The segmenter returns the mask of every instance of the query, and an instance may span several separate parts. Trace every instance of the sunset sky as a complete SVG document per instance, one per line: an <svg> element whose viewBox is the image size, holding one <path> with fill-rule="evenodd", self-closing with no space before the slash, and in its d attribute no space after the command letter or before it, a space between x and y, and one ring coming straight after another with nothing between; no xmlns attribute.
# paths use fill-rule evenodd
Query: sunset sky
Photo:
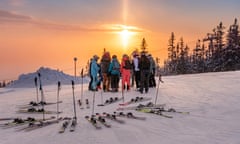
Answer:
<svg viewBox="0 0 240 144"><path fill-rule="evenodd" d="M227 30L230 24L233 24L235 18L240 19L240 0L0 0L0 76L0 80L18 79L19 74L33 72L42 66L62 70L67 73L74 75L74 69L73 57L79 58L77 62L78 74L80 70L94 54L101 56L104 48L112 54L117 54L119 61L124 53L129 54L138 47L139 50L142 39L145 38L148 45L148 51L155 57L159 57L162 63L167 57L167 45L171 32L175 32L177 42L182 36L185 43L193 48L198 38L201 39L222 21Z"/></svg>

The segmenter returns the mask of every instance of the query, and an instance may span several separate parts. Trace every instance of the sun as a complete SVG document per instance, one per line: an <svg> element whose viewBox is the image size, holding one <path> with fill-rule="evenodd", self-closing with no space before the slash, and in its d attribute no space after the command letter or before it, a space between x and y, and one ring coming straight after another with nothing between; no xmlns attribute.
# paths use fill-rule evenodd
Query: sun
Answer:
<svg viewBox="0 0 240 144"><path fill-rule="evenodd" d="M130 38L132 34L128 29L123 29L120 33L122 40L122 44L125 49L127 46L128 46Z"/></svg>

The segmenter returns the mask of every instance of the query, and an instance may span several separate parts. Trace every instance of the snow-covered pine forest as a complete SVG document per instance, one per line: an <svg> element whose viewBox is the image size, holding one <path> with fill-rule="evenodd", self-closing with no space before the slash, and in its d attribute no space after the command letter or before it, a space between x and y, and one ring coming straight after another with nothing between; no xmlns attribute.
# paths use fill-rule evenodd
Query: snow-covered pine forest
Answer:
<svg viewBox="0 0 240 144"><path fill-rule="evenodd" d="M237 19L235 19L232 25L228 27L224 26L223 22L220 22L217 26L213 28L212 32L207 33L205 37L197 40L195 48L190 48L184 41L182 36L178 42L175 35L173 31L169 39L168 48L168 59L164 61L164 66L161 72L167 75L172 74L189 74L194 73L215 72L236 70L240 70L240 40L239 25ZM189 50L192 49L192 51Z"/></svg>

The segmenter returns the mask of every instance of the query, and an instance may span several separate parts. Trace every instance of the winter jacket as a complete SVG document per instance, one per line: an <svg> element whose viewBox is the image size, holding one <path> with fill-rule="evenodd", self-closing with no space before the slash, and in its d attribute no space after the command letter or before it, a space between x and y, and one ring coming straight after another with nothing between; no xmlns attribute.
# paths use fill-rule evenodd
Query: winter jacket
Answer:
<svg viewBox="0 0 240 144"><path fill-rule="evenodd" d="M120 77L120 65L117 59L115 58L113 58L109 66L108 72L112 75L119 75Z"/></svg>
<svg viewBox="0 0 240 144"><path fill-rule="evenodd" d="M91 75L93 78L97 77L100 69L99 65L98 65L96 60L94 58L91 63L91 72L90 70Z"/></svg>
<svg viewBox="0 0 240 144"><path fill-rule="evenodd" d="M100 63L102 73L108 73L108 71L111 60L109 53L107 53L103 55Z"/></svg>

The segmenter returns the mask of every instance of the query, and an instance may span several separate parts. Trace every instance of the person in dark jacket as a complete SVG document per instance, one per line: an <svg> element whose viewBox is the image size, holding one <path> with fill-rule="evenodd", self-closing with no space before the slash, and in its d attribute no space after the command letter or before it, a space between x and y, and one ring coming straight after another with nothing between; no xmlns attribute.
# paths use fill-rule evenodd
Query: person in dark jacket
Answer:
<svg viewBox="0 0 240 144"><path fill-rule="evenodd" d="M150 68L150 62L148 58L147 57L145 52L142 52L141 55L139 63L140 75L141 76L140 81L140 93L143 93L144 89L146 94L147 93L148 93L149 88L149 84Z"/></svg>
<svg viewBox="0 0 240 144"><path fill-rule="evenodd" d="M109 52L104 52L103 56L102 56L100 64L101 68L101 71L102 75L101 73L103 80L102 84L103 86L103 90L104 92L109 91L110 83L110 76L108 75L108 71L111 60L111 57Z"/></svg>
<svg viewBox="0 0 240 144"><path fill-rule="evenodd" d="M155 70L156 64L151 54L150 55L149 53L148 58L150 62L150 72L149 83L149 87L156 87L155 74Z"/></svg>

